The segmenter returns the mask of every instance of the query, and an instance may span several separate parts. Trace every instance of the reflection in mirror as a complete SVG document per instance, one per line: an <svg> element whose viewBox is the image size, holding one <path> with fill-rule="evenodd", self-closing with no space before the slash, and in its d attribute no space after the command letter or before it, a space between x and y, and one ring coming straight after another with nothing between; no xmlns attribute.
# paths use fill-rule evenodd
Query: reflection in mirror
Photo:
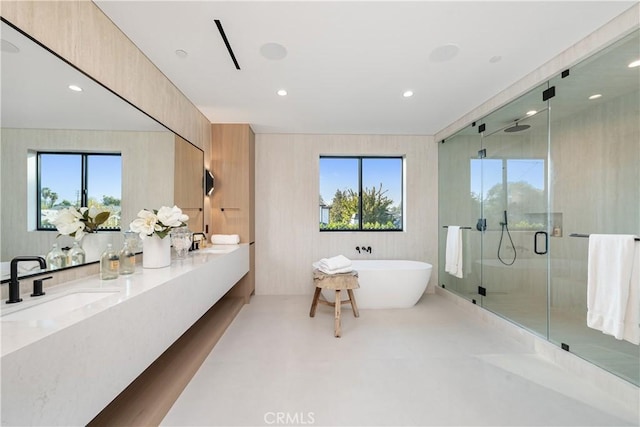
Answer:
<svg viewBox="0 0 640 427"><path fill-rule="evenodd" d="M100 188L92 197L102 203L119 203L121 231L100 231L93 235L98 249L110 242L116 247L122 246L123 234L139 210L174 204L174 153L176 141L175 135L164 127L7 24L2 21L1 79L1 188L2 192L0 253L3 267L1 279L6 280L5 267L13 257L21 255L37 255L45 257L55 243L60 247L72 247L74 238L60 235L57 231L38 230L38 213L43 194L38 187L38 165L37 158L39 153L79 153L120 155L121 171L115 167L107 168L106 174L96 182L121 182L120 188L109 192L120 193L121 201L110 200L111 194L100 194ZM82 197L71 195L52 201L49 194L46 208L55 210L70 205L80 205ZM56 170L56 164L46 166L50 176L64 177L66 168L61 162ZM29 265L21 266L21 274L30 274ZM96 261L90 255L86 261Z"/></svg>

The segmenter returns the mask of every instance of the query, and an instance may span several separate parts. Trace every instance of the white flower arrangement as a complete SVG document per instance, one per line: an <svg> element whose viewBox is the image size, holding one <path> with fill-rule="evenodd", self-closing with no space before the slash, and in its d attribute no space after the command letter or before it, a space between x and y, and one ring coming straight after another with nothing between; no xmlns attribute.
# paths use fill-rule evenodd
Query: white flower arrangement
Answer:
<svg viewBox="0 0 640 427"><path fill-rule="evenodd" d="M181 209L176 206L170 207L163 206L160 209L151 211L144 209L138 212L138 218L131 222L130 226L130 230L139 234L140 238L144 239L155 234L162 239L168 235L172 228L184 226L190 217L182 213Z"/></svg>
<svg viewBox="0 0 640 427"><path fill-rule="evenodd" d="M74 237L78 242L88 233L93 233L97 231L98 227L106 221L111 215L111 211L98 208L93 207L80 207L79 210L74 207L65 208L47 215L47 220L53 225L55 225L60 235L68 235Z"/></svg>

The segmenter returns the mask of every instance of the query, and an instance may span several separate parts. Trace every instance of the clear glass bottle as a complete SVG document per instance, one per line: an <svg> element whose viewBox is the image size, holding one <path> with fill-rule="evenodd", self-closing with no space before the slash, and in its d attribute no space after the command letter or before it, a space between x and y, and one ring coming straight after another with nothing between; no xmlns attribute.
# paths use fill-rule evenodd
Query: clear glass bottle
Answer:
<svg viewBox="0 0 640 427"><path fill-rule="evenodd" d="M68 254L69 264L72 266L81 265L85 263L86 258L86 254L84 250L77 241L74 241L73 247L70 250Z"/></svg>
<svg viewBox="0 0 640 427"><path fill-rule="evenodd" d="M119 274L124 275L133 274L135 271L135 263L136 265L135 256L135 251L132 245L132 240L125 238L123 247L120 252L119 257Z"/></svg>
<svg viewBox="0 0 640 427"><path fill-rule="evenodd" d="M58 247L57 243L54 243L51 250L49 252L46 257L47 269L49 270L53 270L62 268L66 266L67 257L63 251Z"/></svg>
<svg viewBox="0 0 640 427"><path fill-rule="evenodd" d="M105 280L116 279L119 274L119 257L118 253L114 250L111 243L108 243L106 250L102 254L100 260L100 279Z"/></svg>

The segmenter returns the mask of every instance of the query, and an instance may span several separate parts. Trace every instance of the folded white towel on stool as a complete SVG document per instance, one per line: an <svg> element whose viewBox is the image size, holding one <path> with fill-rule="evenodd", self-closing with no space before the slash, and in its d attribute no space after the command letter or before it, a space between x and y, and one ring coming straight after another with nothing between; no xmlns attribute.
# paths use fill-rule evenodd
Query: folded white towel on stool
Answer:
<svg viewBox="0 0 640 427"><path fill-rule="evenodd" d="M352 267L350 266L332 270L322 266L319 262L316 262L311 265L316 269L317 269L322 272L329 275L336 274L349 273L354 271Z"/></svg>
<svg viewBox="0 0 640 427"><path fill-rule="evenodd" d="M330 258L324 258L317 262L313 263L313 267L327 274L334 274L345 273L353 271L352 265L352 261L342 255L340 255Z"/></svg>
<svg viewBox="0 0 640 427"><path fill-rule="evenodd" d="M589 238L587 295L587 326L599 330L620 340L624 338L625 318L629 298L635 251L634 235L617 235L591 234Z"/></svg>
<svg viewBox="0 0 640 427"><path fill-rule="evenodd" d="M352 264L351 260L342 255L338 255L330 258L324 258L320 260L320 264L324 267L330 270L334 270L341 269L346 267L350 267Z"/></svg>
<svg viewBox="0 0 640 427"><path fill-rule="evenodd" d="M211 243L214 244L238 244L240 243L240 239L239 235L235 234L232 235L214 234L211 237Z"/></svg>

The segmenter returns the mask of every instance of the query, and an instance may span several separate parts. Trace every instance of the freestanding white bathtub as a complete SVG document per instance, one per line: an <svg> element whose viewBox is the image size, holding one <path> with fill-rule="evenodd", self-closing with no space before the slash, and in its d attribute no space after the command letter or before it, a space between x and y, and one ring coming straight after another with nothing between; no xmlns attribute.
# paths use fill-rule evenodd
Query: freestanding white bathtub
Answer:
<svg viewBox="0 0 640 427"><path fill-rule="evenodd" d="M431 275L432 265L424 262L405 260L352 260L353 267L358 273L360 288L353 291L358 308L364 309L389 308L406 308L414 306L426 289ZM334 291L323 289L322 294L329 301L333 302L335 298Z"/></svg>

